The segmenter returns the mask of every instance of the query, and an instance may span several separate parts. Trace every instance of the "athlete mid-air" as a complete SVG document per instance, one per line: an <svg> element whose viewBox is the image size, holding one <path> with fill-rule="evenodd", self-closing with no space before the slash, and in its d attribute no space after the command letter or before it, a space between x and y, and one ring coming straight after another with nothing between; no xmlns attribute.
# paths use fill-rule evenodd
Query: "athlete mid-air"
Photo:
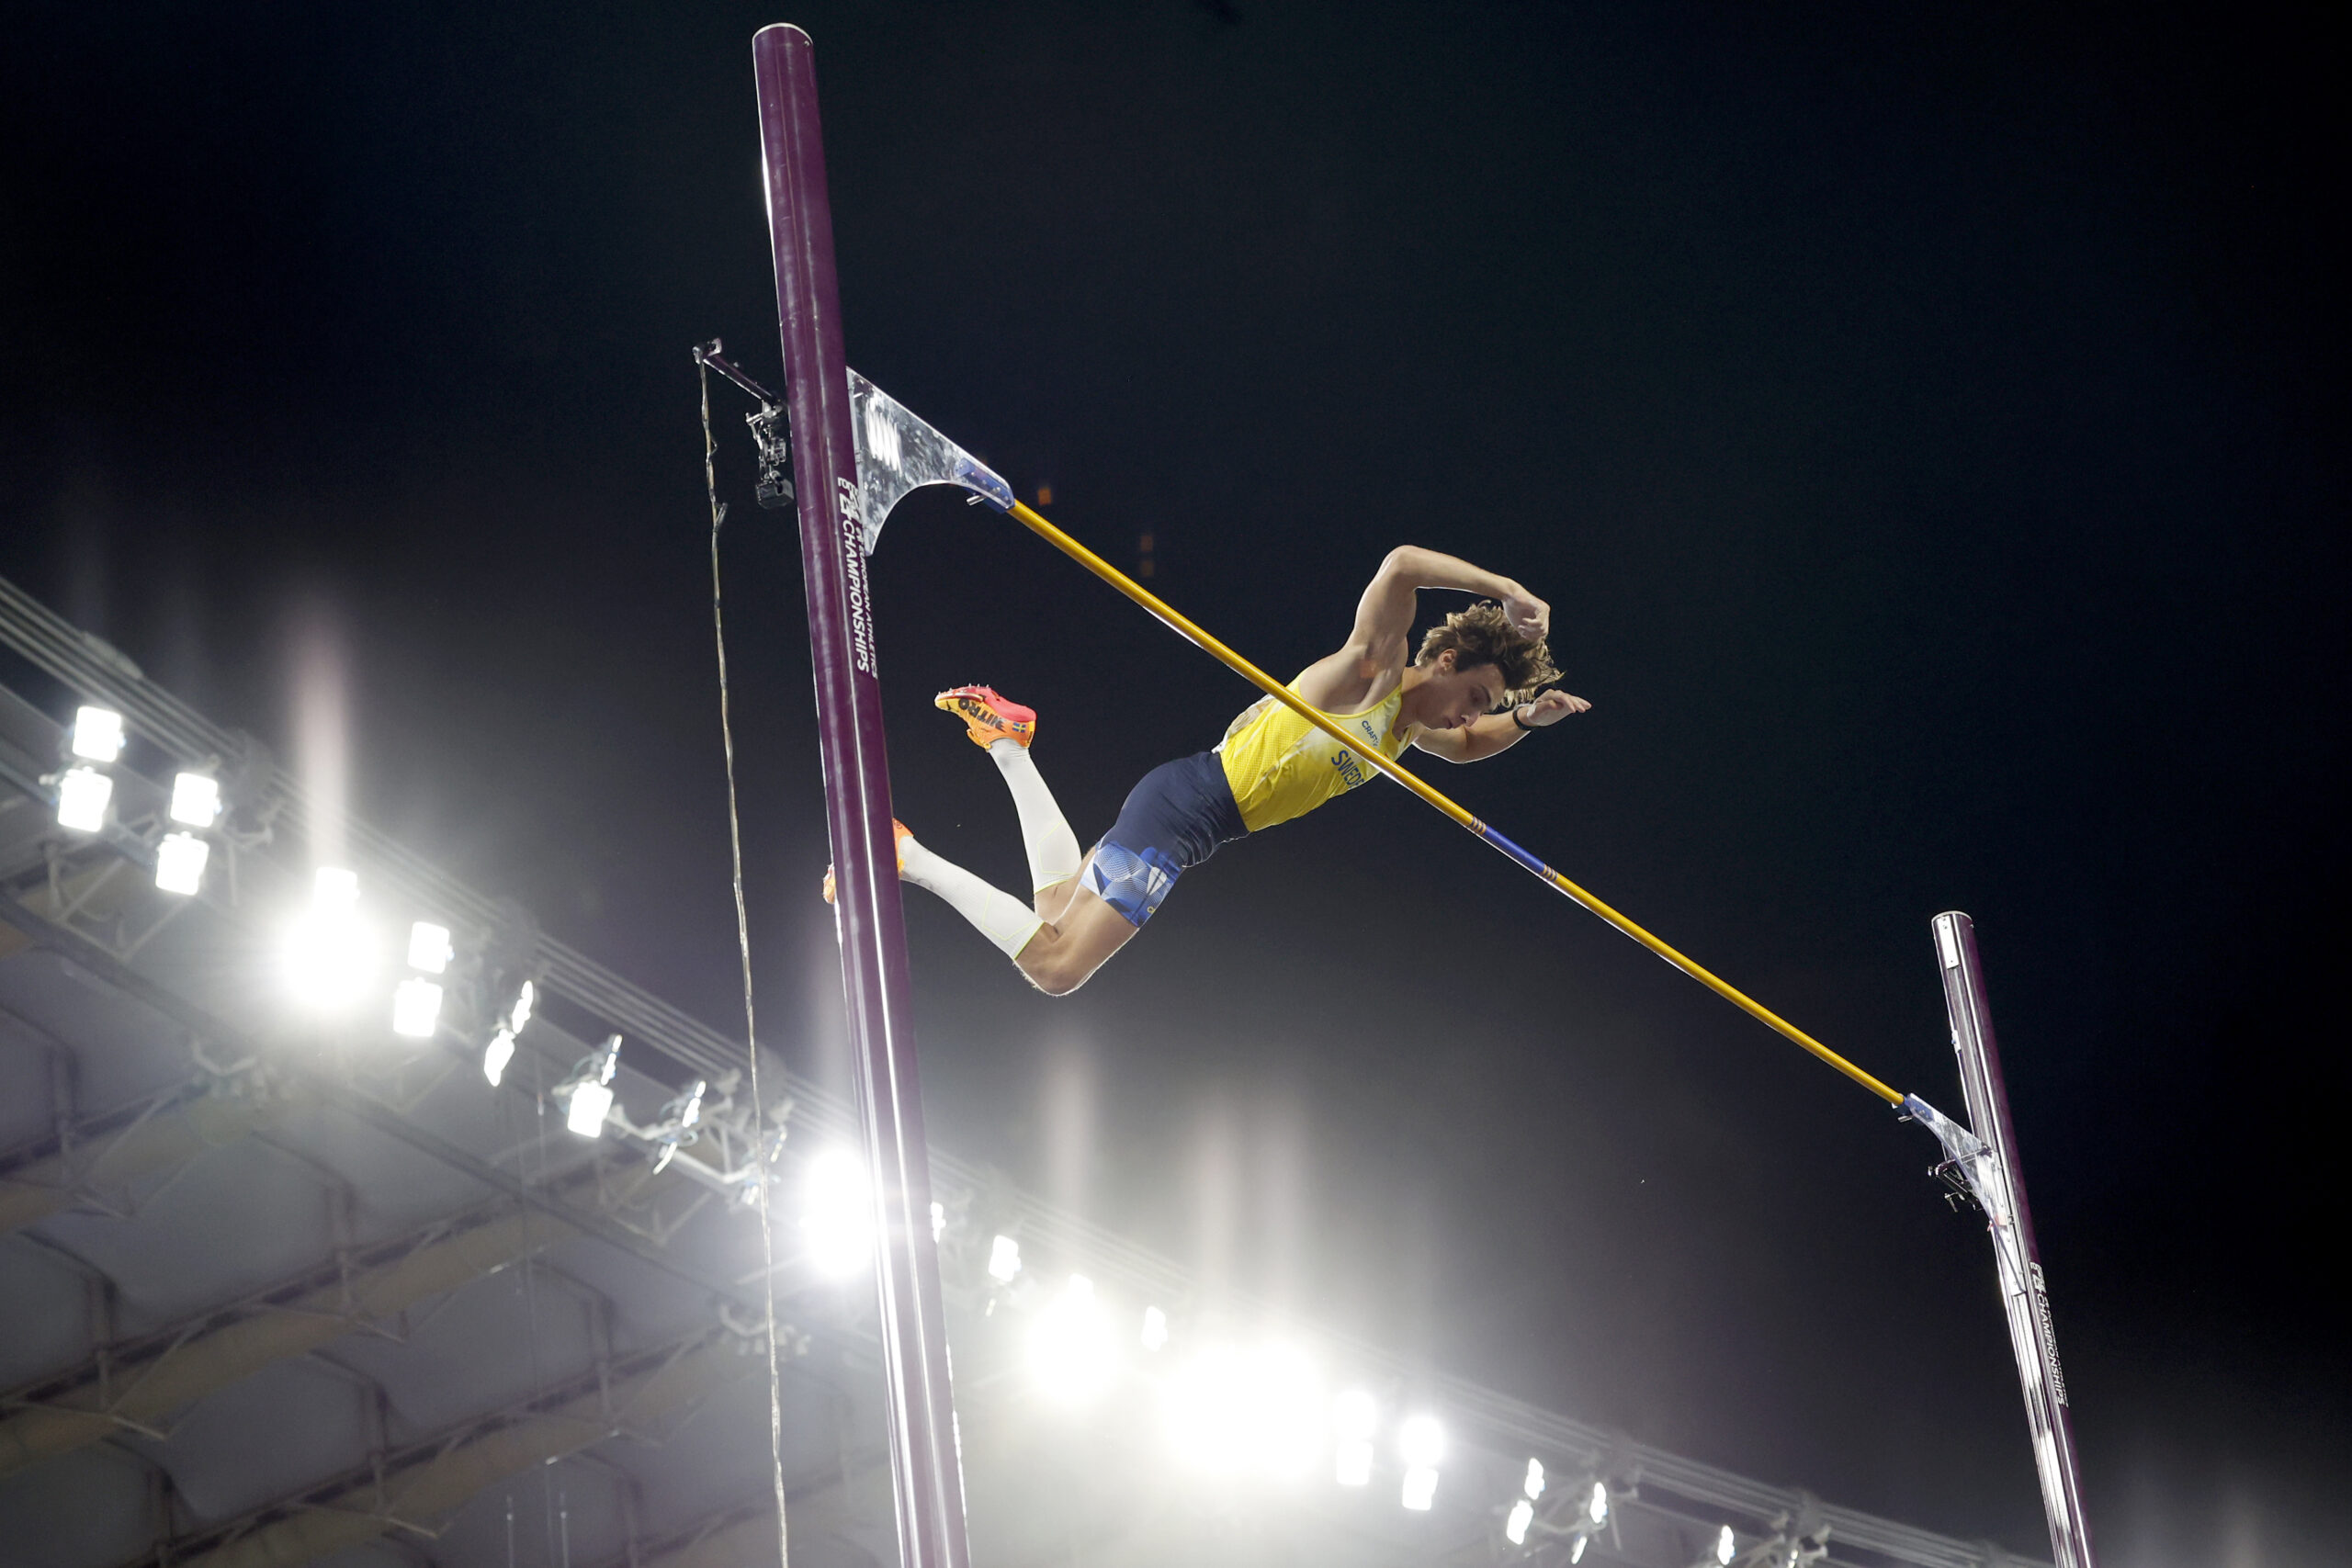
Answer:
<svg viewBox="0 0 2352 1568"><path fill-rule="evenodd" d="M1074 991L1147 923L1182 873L1207 859L1218 845L1305 814L1374 776L1363 758L1269 696L1239 714L1215 749L1153 768L1130 792L1112 829L1084 855L1029 753L1037 716L981 685L942 693L935 705L965 720L970 739L987 750L1008 784L1019 816L1035 896L1027 905L926 849L901 825L896 825L900 877L938 895L1006 953L1040 990L1056 997ZM1549 606L1513 581L1438 552L1406 546L1390 552L1361 598L1348 642L1305 670L1288 689L1389 759L1411 745L1453 762L1483 761L1590 705L1560 690L1539 690L1560 678L1547 649ZM1412 649L1408 644L1419 589L1458 590L1491 600L1450 614Z"/></svg>

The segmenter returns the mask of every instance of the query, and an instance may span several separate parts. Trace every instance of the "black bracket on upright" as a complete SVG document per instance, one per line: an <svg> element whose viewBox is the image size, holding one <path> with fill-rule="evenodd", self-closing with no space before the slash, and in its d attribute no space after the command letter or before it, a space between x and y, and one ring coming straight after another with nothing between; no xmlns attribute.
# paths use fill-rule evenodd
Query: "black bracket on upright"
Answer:
<svg viewBox="0 0 2352 1568"><path fill-rule="evenodd" d="M790 475L788 422L783 401L773 392L724 356L720 341L715 338L693 350L697 362L715 371L758 400L759 409L746 416L758 453L757 503L764 510L785 510L793 506L795 492Z"/></svg>

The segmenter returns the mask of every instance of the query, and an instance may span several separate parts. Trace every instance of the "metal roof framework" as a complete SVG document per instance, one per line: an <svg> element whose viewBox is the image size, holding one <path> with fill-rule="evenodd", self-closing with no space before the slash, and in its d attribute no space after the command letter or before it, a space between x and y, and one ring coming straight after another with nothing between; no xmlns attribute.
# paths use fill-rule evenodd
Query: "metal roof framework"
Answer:
<svg viewBox="0 0 2352 1568"><path fill-rule="evenodd" d="M57 829L47 803L62 731L54 716L0 688L0 1540L34 1544L25 1562L96 1568L137 1562L745 1565L775 1562L756 1305L760 1275L740 1139L686 1145L655 1176L662 1082L623 1066L620 1125L595 1142L565 1134L547 1095L589 1043L542 1016L498 1090L481 1081L477 1039L394 1043L379 1020L328 1027L290 1017L269 986L270 919L298 895L315 802L282 770L252 781L275 842L227 850L235 872L190 900L155 892L149 877L165 785L118 765L115 823L95 838ZM1826 1540L1823 1564L1973 1568L2033 1561L1821 1501L1656 1449L1275 1314L1249 1297L1203 1294L1180 1264L935 1149L976 1551L982 1562L1563 1562L1590 1481L1609 1484L1611 1517L1582 1562L1691 1568L1727 1523L1753 1563ZM1163 1305L1184 1332L1290 1333L1350 1377L1440 1412L1454 1439L1435 1510L1404 1514L1393 1489L1203 1490L1173 1473L1161 1450L1142 1365L1086 1420L1041 1413L1017 1374L1042 1266L1088 1274L1111 1302ZM893 1557L870 1303L787 1258L779 1273L792 1557L807 1568ZM149 682L126 658L0 579L0 641L75 698L116 707L137 738L180 767L256 755L250 744ZM535 934L534 964L569 1018L616 1031L713 1085L717 1128L743 1124L728 1094L743 1045L557 940ZM357 819L344 821L347 851L377 906L441 919L478 944L516 928L515 913ZM764 1058L791 1098L787 1152L851 1139L850 1107ZM1531 1453L1557 1478L1522 1549L1503 1540L1500 1524ZM988 1241L1014 1235L1032 1270L1008 1287L986 1275Z"/></svg>

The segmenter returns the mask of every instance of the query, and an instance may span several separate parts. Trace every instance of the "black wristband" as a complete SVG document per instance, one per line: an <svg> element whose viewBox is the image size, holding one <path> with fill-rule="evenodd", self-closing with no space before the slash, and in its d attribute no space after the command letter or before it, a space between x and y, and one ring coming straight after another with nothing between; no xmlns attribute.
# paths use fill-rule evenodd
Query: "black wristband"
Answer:
<svg viewBox="0 0 2352 1568"><path fill-rule="evenodd" d="M1529 705L1523 704L1513 706L1510 715L1515 725L1520 730L1532 732L1540 728L1527 723L1521 717L1521 710Z"/></svg>

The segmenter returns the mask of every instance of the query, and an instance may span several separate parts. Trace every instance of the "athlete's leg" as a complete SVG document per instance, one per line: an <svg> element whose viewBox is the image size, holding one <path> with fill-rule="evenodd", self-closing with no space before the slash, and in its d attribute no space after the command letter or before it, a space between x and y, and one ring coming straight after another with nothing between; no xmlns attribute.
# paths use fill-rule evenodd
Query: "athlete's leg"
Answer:
<svg viewBox="0 0 2352 1568"><path fill-rule="evenodd" d="M1074 881L1068 886L1069 895L1057 919L1044 923L1015 956L1016 964L1035 987L1049 996L1066 996L1079 987L1140 930L1099 896Z"/></svg>
<svg viewBox="0 0 2352 1568"><path fill-rule="evenodd" d="M1046 925L1034 909L931 851L901 829L899 843L900 876L939 896L1008 956L1017 959Z"/></svg>
<svg viewBox="0 0 2352 1568"><path fill-rule="evenodd" d="M988 751L1011 792L1020 821L1034 889L1039 896L1039 914L1046 915L1043 895L1072 883L1080 869L1082 851L1025 747L1009 739L991 742Z"/></svg>
<svg viewBox="0 0 2352 1568"><path fill-rule="evenodd" d="M1139 929L1099 897L1074 879L1064 886L1069 893L1057 921L1048 923L1017 899L927 849L900 825L897 835L900 877L939 896L1011 958L1040 990L1057 998L1075 990Z"/></svg>
<svg viewBox="0 0 2352 1568"><path fill-rule="evenodd" d="M1081 863L1081 849L1027 750L1036 730L1035 711L1003 698L986 686L964 686L938 694L933 705L965 721L969 739L987 750L1012 794L1021 824L1034 892L1041 896L1054 891L1053 907L1057 912L1068 900L1058 893L1077 876ZM1042 896L1036 905L1041 918L1053 919Z"/></svg>

